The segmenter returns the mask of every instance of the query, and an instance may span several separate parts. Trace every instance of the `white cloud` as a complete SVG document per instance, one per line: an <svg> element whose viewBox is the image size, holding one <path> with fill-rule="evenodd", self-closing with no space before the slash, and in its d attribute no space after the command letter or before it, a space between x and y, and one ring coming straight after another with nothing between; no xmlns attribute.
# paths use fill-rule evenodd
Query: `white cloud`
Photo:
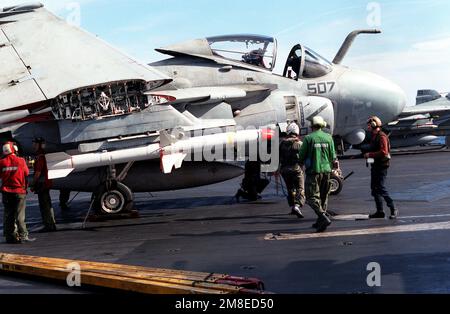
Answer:
<svg viewBox="0 0 450 314"><path fill-rule="evenodd" d="M425 51L438 51L447 50L448 53L450 50L450 37L445 37L447 38L444 38L433 40L426 41L417 43L413 45L413 48L418 50Z"/></svg>

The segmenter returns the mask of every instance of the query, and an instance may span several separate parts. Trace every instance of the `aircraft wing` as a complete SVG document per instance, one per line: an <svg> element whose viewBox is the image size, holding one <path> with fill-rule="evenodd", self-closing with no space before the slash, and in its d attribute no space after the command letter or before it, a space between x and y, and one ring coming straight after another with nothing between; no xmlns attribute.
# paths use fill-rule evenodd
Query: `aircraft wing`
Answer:
<svg viewBox="0 0 450 314"><path fill-rule="evenodd" d="M56 97L65 92L81 88L104 83L133 80L146 82L150 88L155 88L169 82L170 78L149 66L132 59L94 36L74 26L70 25L41 7L37 6L26 10L6 8L0 11L0 111L13 109L26 105L39 103Z"/></svg>
<svg viewBox="0 0 450 314"><path fill-rule="evenodd" d="M168 90L150 91L145 94L152 96L162 102L172 104L186 103L197 104L209 104L223 102L231 102L258 94L267 93L275 89L275 86L269 85L231 85L229 86L223 86L219 87L215 86L205 87L196 87L173 90Z"/></svg>
<svg viewBox="0 0 450 314"><path fill-rule="evenodd" d="M433 102L429 102L414 106L409 106L405 107L405 108L401 114L400 117L407 117L415 115L424 114L432 114L449 113L450 111L450 102L441 102L437 104Z"/></svg>
<svg viewBox="0 0 450 314"><path fill-rule="evenodd" d="M413 107L421 107L416 110L406 110L401 114L406 116L390 123L384 129L390 133L391 143L392 148L423 145L428 144L438 139L439 136L450 136L450 108L446 108L446 105L441 105L437 106L426 103L427 104L419 105ZM415 112L421 112L421 114L415 114Z"/></svg>

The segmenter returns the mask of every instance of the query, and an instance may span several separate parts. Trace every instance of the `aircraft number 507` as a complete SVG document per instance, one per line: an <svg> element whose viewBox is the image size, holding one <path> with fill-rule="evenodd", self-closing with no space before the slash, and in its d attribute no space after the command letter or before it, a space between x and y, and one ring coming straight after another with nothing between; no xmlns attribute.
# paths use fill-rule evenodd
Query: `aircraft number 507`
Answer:
<svg viewBox="0 0 450 314"><path fill-rule="evenodd" d="M309 93L314 94L325 94L329 93L333 90L335 86L335 82L322 82L320 83L313 83L307 84L307 88Z"/></svg>

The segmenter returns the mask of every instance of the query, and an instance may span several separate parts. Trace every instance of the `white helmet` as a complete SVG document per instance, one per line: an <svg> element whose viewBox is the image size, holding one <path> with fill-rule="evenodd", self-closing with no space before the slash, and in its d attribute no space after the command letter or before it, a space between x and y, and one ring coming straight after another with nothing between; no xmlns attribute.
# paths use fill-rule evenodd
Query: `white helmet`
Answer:
<svg viewBox="0 0 450 314"><path fill-rule="evenodd" d="M8 155L12 154L16 152L16 144L15 146L12 142L8 142L3 145L2 150L4 155Z"/></svg>
<svg viewBox="0 0 450 314"><path fill-rule="evenodd" d="M312 121L312 125L317 127L324 128L328 125L327 124L324 119L320 116L315 116Z"/></svg>
<svg viewBox="0 0 450 314"><path fill-rule="evenodd" d="M286 133L289 135L293 134L298 135L300 134L299 126L294 122L293 122L289 124L286 130Z"/></svg>

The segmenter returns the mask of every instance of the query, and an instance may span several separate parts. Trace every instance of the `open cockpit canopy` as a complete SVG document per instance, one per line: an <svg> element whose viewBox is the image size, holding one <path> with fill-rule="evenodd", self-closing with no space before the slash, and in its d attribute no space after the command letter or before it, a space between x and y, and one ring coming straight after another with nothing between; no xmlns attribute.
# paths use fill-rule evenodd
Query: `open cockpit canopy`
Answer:
<svg viewBox="0 0 450 314"><path fill-rule="evenodd" d="M244 63L263 68L267 70L272 71L275 65L276 58L277 44L276 40L274 38L270 37L255 35L226 35L224 36L219 36L206 38L209 44L213 54L227 59Z"/></svg>

